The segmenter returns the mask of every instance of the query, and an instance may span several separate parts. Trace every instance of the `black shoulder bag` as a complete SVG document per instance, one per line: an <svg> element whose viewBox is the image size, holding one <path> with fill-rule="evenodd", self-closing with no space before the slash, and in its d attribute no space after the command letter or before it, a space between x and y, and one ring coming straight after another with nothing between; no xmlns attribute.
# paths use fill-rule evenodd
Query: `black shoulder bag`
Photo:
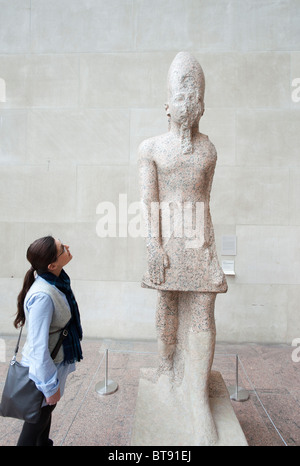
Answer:
<svg viewBox="0 0 300 466"><path fill-rule="evenodd" d="M0 404L0 415L4 417L10 417L20 419L30 423L37 423L39 419L44 396L42 392L38 390L34 382L29 377L29 368L24 366L17 362L16 358L18 351L22 332L22 328L21 328L14 354L9 366ZM52 359L55 359L62 343L68 334L67 325L68 327L69 322L62 330L58 341L51 354Z"/></svg>

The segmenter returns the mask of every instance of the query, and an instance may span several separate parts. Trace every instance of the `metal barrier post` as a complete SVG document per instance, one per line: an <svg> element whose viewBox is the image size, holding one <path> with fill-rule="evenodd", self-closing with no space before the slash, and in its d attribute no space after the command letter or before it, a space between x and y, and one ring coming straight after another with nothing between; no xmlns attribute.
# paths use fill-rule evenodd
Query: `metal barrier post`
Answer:
<svg viewBox="0 0 300 466"><path fill-rule="evenodd" d="M118 388L118 384L112 380L111 381L108 377L108 349L106 349L105 352L105 377L104 381L98 382L95 387L96 392L101 395L108 395L113 393L117 391Z"/></svg>
<svg viewBox="0 0 300 466"><path fill-rule="evenodd" d="M243 387L239 387L238 384L238 354L236 354L236 382L235 386L232 386L228 387L229 395L230 395L230 399L236 401L244 401L248 400L249 396L249 392L245 389Z"/></svg>

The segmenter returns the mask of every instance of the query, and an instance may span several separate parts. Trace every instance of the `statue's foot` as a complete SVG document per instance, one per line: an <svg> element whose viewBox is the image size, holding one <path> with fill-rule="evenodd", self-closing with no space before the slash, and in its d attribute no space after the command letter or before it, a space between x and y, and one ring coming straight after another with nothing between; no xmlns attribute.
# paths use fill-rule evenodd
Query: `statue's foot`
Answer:
<svg viewBox="0 0 300 466"><path fill-rule="evenodd" d="M174 381L174 371L173 360L172 360L168 358L161 358L158 365L157 370L158 377L162 376L160 375L167 375L171 383Z"/></svg>
<svg viewBox="0 0 300 466"><path fill-rule="evenodd" d="M163 373L167 373L173 370L173 361L167 358L163 359L161 359L158 366L158 372Z"/></svg>
<svg viewBox="0 0 300 466"><path fill-rule="evenodd" d="M198 410L198 414L197 419L195 415L194 426L194 439L195 445L202 446L200 445L207 446L211 446L215 444L218 440L218 436L217 431L214 420L209 407L203 407L203 405L201 410Z"/></svg>

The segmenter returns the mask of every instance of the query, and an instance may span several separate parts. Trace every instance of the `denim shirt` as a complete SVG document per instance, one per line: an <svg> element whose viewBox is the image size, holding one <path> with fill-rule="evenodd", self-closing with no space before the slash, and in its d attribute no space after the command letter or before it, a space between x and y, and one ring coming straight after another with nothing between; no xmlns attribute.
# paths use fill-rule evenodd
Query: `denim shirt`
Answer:
<svg viewBox="0 0 300 466"><path fill-rule="evenodd" d="M32 296L27 303L28 319L26 320L27 326L27 341L30 349L29 354L22 356L21 364L29 368L29 376L35 383L38 389L43 392L44 396L49 397L55 394L59 387L62 397L66 379L69 373L75 370L75 364L68 364L64 365L64 363L55 364L52 359L50 354L48 345L49 337L49 330L54 310L54 305L52 300L49 295L41 292Z"/></svg>

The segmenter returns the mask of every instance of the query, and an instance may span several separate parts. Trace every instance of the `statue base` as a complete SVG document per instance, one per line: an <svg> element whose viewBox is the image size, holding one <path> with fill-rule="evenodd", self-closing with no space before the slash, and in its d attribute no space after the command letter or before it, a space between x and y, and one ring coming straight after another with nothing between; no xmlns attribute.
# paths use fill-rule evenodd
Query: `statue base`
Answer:
<svg viewBox="0 0 300 466"><path fill-rule="evenodd" d="M131 446L201 446L194 431L191 420L193 415L182 401L186 395L178 389L171 386L169 379L166 375L161 375L157 381L151 380L151 369L142 369L139 386L133 431L131 441ZM248 446L247 442L243 432L234 412L226 386L220 372L212 371L210 376L209 391L209 401L218 436L218 441L210 445L219 446Z"/></svg>

